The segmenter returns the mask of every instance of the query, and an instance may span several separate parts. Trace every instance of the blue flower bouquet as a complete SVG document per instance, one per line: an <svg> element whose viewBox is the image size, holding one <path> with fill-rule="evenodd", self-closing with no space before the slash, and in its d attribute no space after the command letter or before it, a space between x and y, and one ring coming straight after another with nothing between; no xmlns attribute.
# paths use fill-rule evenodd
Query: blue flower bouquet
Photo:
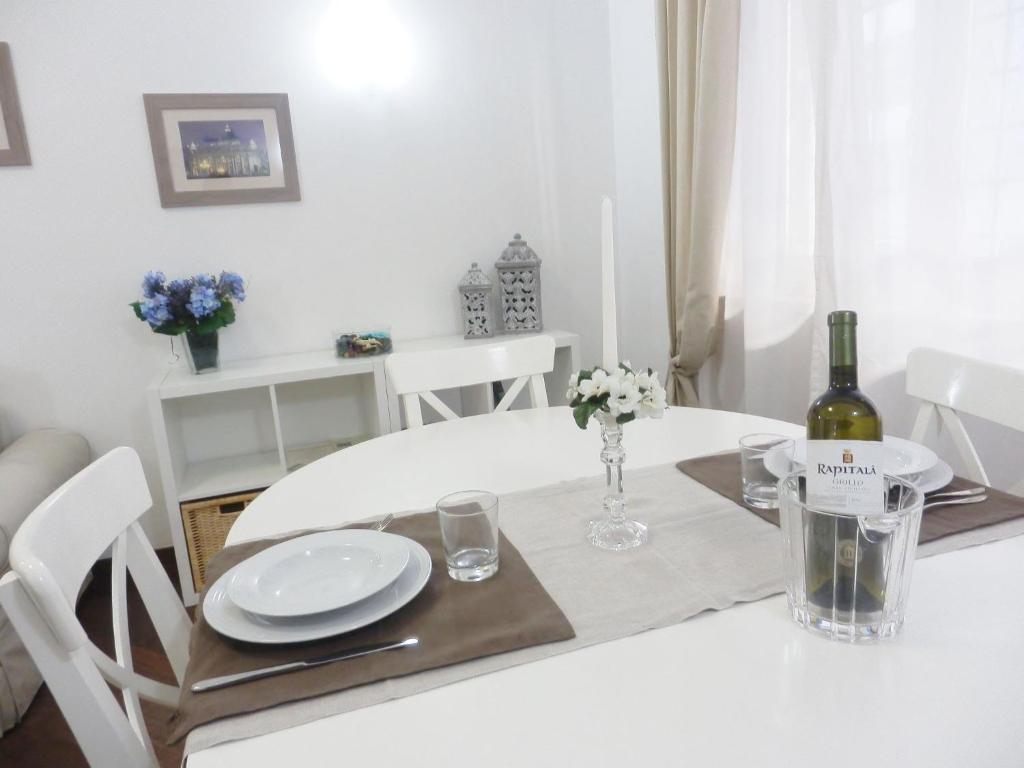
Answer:
<svg viewBox="0 0 1024 768"><path fill-rule="evenodd" d="M172 336L184 335L186 356L195 373L217 369L218 355L217 331L235 321L235 302L245 301L246 296L243 278L234 272L222 272L218 278L208 274L199 274L183 279L167 280L163 272L151 271L146 274L142 282L143 298L131 304L136 316L147 323L154 332Z"/></svg>

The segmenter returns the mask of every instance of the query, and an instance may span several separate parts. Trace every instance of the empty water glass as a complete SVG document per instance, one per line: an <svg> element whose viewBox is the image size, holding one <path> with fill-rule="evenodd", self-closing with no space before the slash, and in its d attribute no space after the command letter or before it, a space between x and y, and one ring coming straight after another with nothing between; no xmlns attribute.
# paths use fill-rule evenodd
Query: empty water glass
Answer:
<svg viewBox="0 0 1024 768"><path fill-rule="evenodd" d="M775 509L779 507L777 486L778 478L787 476L791 470L795 441L782 435L761 433L743 436L739 441L741 464L742 493L744 502L750 506L762 509Z"/></svg>
<svg viewBox="0 0 1024 768"><path fill-rule="evenodd" d="M444 551L449 575L457 581L481 581L497 573L499 565L498 542L498 499L494 494L484 491L461 491L444 496L437 504Z"/></svg>

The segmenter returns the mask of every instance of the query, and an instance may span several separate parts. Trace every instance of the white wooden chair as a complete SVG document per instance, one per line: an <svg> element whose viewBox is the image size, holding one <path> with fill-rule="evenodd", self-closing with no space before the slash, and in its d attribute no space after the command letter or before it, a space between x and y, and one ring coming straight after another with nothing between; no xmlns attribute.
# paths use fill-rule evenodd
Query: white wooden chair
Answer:
<svg viewBox="0 0 1024 768"><path fill-rule="evenodd" d="M1024 431L1024 371L928 348L917 348L908 353L906 387L907 394L922 400L910 439L921 443L934 420L940 430L946 429L965 464L968 479L990 486L987 474L958 414L965 413L1020 431ZM1016 493L1024 492L1024 481L1010 489Z"/></svg>
<svg viewBox="0 0 1024 768"><path fill-rule="evenodd" d="M89 763L96 768L130 768L158 765L140 708L140 697L175 707L180 688L143 677L133 670L127 613L127 573L132 575L180 685L186 668L191 621L137 520L152 504L139 458L131 448L121 447L111 451L67 481L36 508L18 530L10 549L11 570L0 581L0 601L42 674ZM95 562L112 545L112 609L114 629L115 659L110 658L90 641L74 612L80 587ZM125 707L123 712L106 682L121 689Z"/></svg>
<svg viewBox="0 0 1024 768"><path fill-rule="evenodd" d="M436 396L433 391L482 384L509 379L516 379L493 410L501 413L508 409L524 387L528 385L532 407L548 407L543 374L553 370L555 344L551 336L541 335L519 339L504 339L490 343L435 351L394 352L385 361L388 380L404 403L407 426L411 428L423 426L420 398L447 420L459 419L458 415Z"/></svg>

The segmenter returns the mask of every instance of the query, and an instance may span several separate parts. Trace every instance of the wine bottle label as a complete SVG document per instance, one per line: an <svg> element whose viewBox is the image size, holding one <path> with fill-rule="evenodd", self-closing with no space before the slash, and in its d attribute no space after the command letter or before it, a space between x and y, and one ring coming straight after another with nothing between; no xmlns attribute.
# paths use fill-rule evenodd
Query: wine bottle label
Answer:
<svg viewBox="0 0 1024 768"><path fill-rule="evenodd" d="M807 440L806 497L808 505L824 510L857 515L871 515L883 513L885 508L884 483L884 448L880 441Z"/></svg>

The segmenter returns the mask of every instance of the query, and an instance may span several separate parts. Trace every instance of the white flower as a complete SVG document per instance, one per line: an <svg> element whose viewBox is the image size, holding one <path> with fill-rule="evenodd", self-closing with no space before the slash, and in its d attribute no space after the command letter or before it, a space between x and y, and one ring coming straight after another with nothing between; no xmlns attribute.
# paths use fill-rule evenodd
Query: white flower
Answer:
<svg viewBox="0 0 1024 768"><path fill-rule="evenodd" d="M652 372L647 381L649 386L643 394L639 406L639 416L643 417L660 418L664 415L667 405L665 389L661 385L656 372Z"/></svg>
<svg viewBox="0 0 1024 768"><path fill-rule="evenodd" d="M639 387L644 390L648 390L652 388L652 376L646 371L636 374L636 382ZM657 382L656 374L653 379L653 381Z"/></svg>
<svg viewBox="0 0 1024 768"><path fill-rule="evenodd" d="M579 381L578 387L578 391L584 401L594 397L598 397L608 391L607 384L609 380L609 376L602 369L595 369L590 378Z"/></svg>
<svg viewBox="0 0 1024 768"><path fill-rule="evenodd" d="M579 373L577 372L570 376L566 393L566 400L569 402L573 401L578 394Z"/></svg>
<svg viewBox="0 0 1024 768"><path fill-rule="evenodd" d="M641 400L641 394L634 374L618 369L614 374L608 377L607 389L609 394L608 407L610 414L615 417L622 415L634 413Z"/></svg>

